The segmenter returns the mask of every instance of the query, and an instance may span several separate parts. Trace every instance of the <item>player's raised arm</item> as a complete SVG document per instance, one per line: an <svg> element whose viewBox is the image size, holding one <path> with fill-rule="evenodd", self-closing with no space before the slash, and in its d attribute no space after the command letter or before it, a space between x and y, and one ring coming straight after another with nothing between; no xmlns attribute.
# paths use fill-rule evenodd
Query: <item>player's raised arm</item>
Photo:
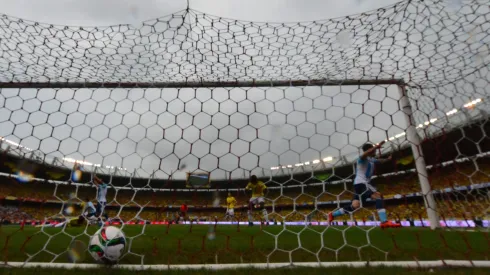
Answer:
<svg viewBox="0 0 490 275"><path fill-rule="evenodd" d="M384 163L388 162L392 160L392 155L390 155L390 156L386 158L383 158L377 159L378 164L379 163Z"/></svg>
<svg viewBox="0 0 490 275"><path fill-rule="evenodd" d="M94 175L93 179L93 183L97 186L100 186L98 185L103 184L103 181L95 175Z"/></svg>
<svg viewBox="0 0 490 275"><path fill-rule="evenodd" d="M363 149L363 153L360 157L360 159L365 160L367 157L372 156L374 155L375 151L376 150L382 146L385 142L384 140L377 145L373 145L368 143L364 145L362 149Z"/></svg>

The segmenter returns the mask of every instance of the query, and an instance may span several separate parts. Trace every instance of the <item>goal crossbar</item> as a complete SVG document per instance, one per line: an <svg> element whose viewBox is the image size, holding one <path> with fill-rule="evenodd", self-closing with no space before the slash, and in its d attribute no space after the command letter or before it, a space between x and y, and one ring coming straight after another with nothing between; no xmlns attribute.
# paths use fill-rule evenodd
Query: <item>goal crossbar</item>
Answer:
<svg viewBox="0 0 490 275"><path fill-rule="evenodd" d="M237 87L276 87L299 86L352 86L375 85L397 85L401 86L405 85L404 79L369 79L365 80L359 79L335 80L323 79L316 79L314 80L273 80L267 81L263 80L241 81L230 81L224 82L220 81L184 82L0 82L0 88L53 88L57 89L62 88L71 88L75 89L88 88L177 88L186 88Z"/></svg>

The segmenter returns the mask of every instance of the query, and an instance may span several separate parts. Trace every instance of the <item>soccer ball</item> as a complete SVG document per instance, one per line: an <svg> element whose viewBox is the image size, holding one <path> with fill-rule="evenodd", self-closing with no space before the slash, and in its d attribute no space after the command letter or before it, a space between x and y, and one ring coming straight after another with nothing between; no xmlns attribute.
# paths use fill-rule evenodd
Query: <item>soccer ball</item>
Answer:
<svg viewBox="0 0 490 275"><path fill-rule="evenodd" d="M117 262L123 253L125 248L126 243L126 239L124 233L119 228L112 226L108 226L100 229L90 238L89 247L89 251L93 258L98 262L109 264L113 264Z"/></svg>

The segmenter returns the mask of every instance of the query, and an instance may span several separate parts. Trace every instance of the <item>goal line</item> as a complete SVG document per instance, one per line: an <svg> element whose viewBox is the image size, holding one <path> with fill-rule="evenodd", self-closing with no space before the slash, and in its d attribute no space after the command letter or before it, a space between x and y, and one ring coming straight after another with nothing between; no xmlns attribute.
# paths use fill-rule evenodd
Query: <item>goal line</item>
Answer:
<svg viewBox="0 0 490 275"><path fill-rule="evenodd" d="M490 267L490 261L452 260L439 260L437 261L366 261L344 262L306 262L286 263L268 263L234 264L206 264L184 265L115 265L110 267L118 269L140 270L198 270L202 269L213 270L242 269L252 268L257 269L282 268L291 267L311 267L316 268L320 267L324 268L345 267L353 268L374 267L389 267L412 268L427 268L450 267L473 267L486 268ZM41 268L85 269L92 269L99 268L102 266L97 264L63 263L47 263L35 262L31 263L17 262L4 262L3 267Z"/></svg>

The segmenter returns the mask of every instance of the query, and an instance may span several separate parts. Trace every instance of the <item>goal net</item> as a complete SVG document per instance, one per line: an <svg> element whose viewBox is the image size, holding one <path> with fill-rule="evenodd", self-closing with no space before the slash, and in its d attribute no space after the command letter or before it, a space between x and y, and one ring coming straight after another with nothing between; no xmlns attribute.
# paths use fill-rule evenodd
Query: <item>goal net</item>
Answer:
<svg viewBox="0 0 490 275"><path fill-rule="evenodd" d="M0 256L6 266L90 266L113 257L121 265L161 268L229 264L265 267L292 265L315 265L342 262L352 265L370 262L413 266L434 265L485 265L489 256L490 165L489 76L489 5L484 1L407 0L377 10L341 18L295 23L261 23L222 18L189 9L144 22L141 26L79 27L51 25L0 15ZM108 246L121 244L117 253Z"/></svg>

